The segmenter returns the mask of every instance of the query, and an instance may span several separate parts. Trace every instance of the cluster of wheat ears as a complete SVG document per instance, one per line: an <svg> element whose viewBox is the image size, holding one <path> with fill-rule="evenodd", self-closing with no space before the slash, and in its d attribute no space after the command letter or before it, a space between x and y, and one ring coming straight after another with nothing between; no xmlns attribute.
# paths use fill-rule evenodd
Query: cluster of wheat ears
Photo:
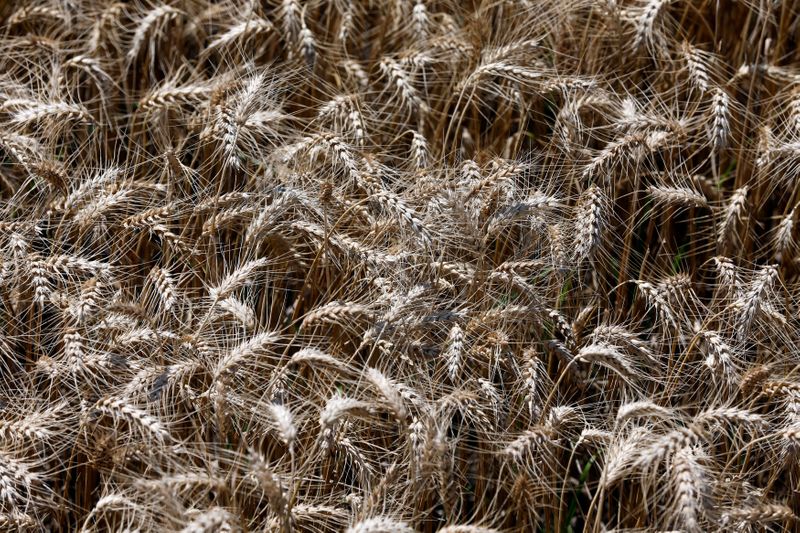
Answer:
<svg viewBox="0 0 800 533"><path fill-rule="evenodd" d="M796 229L800 199L799 1L795 0L191 0L115 2L103 0L0 1L0 531L347 532L796 531L800 509L800 262Z"/></svg>

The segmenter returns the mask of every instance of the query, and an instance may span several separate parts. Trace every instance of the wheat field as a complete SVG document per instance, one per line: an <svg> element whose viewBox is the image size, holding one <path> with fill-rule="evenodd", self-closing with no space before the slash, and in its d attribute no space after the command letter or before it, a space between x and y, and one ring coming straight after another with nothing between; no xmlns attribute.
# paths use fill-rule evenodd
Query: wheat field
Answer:
<svg viewBox="0 0 800 533"><path fill-rule="evenodd" d="M109 532L513 533L799 531L800 502L800 261L797 226L800 196L800 2L791 0L64 0L4 0L0 13L0 531Z"/></svg>

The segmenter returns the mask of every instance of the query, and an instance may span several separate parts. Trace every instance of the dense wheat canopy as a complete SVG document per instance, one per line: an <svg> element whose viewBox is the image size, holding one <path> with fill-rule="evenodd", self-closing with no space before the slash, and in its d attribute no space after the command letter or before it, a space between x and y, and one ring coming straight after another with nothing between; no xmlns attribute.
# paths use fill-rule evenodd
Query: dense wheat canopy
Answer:
<svg viewBox="0 0 800 533"><path fill-rule="evenodd" d="M797 206L800 202L800 2L793 0L133 0L5 0L0 9L0 531L462 533L616 531L792 531L800 513L800 267Z"/></svg>

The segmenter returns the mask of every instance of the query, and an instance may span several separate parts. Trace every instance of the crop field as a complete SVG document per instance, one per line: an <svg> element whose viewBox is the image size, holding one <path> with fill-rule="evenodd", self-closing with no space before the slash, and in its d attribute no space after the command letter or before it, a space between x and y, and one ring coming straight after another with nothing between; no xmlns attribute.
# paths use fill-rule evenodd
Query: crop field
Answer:
<svg viewBox="0 0 800 533"><path fill-rule="evenodd" d="M795 0L0 0L0 532L544 533L800 531L800 5Z"/></svg>

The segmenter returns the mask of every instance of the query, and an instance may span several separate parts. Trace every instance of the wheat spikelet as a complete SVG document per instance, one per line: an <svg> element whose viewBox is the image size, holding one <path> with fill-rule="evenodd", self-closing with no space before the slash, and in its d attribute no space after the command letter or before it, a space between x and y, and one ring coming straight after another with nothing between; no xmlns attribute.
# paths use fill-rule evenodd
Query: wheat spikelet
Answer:
<svg viewBox="0 0 800 533"><path fill-rule="evenodd" d="M530 415L532 419L538 418L541 413L541 401L545 390L549 383L542 362L529 350L524 353L525 360L525 368L524 373L526 392L526 401Z"/></svg>
<svg viewBox="0 0 800 533"><path fill-rule="evenodd" d="M447 344L444 356L447 366L447 372L451 381L455 382L458 377L461 360L463 355L464 335L463 329L457 324L453 325L448 334Z"/></svg>
<svg viewBox="0 0 800 533"><path fill-rule="evenodd" d="M217 363L214 373L215 376L220 377L232 371L238 365L247 360L255 358L261 353L265 352L266 348L277 343L282 337L276 332L265 331L251 337L242 342L224 355Z"/></svg>
<svg viewBox="0 0 800 533"><path fill-rule="evenodd" d="M13 512L9 513L0 513L0 525L10 528L15 528L22 531L33 530L43 527L45 525L40 521L27 515L17 512Z"/></svg>
<svg viewBox="0 0 800 533"><path fill-rule="evenodd" d="M693 207L708 207L707 199L701 194L695 192L690 189L659 186L651 186L647 189L650 194L656 201L669 205Z"/></svg>
<svg viewBox="0 0 800 533"><path fill-rule="evenodd" d="M168 85L152 91L141 99L139 102L140 109L145 112L171 108L172 107L182 105L191 105L209 96L213 90L211 87L203 85L194 85L179 87L173 87Z"/></svg>
<svg viewBox="0 0 800 533"><path fill-rule="evenodd" d="M174 306L177 300L175 285L171 275L168 270L158 267L154 267L151 271L150 275L153 280L154 286L161 300L164 310L170 310Z"/></svg>
<svg viewBox="0 0 800 533"><path fill-rule="evenodd" d="M576 217L575 258L579 261L586 260L594 255L600 242L602 229L606 219L605 207L606 199L602 190L598 187L592 184L582 195Z"/></svg>
<svg viewBox="0 0 800 533"><path fill-rule="evenodd" d="M49 300L52 290L52 284L50 280L49 270L44 261L38 260L38 258L31 262L29 266L31 278L31 283L34 289L34 301L40 304L44 303L47 300Z"/></svg>
<svg viewBox="0 0 800 533"><path fill-rule="evenodd" d="M124 511L130 509L137 509L137 504L128 498L119 494L112 493L104 495L94 505L83 524L81 531L83 532L92 531L91 523L93 518L103 516L108 512L117 511Z"/></svg>
<svg viewBox="0 0 800 533"><path fill-rule="evenodd" d="M664 461L672 458L678 452L699 445L703 441L704 435L702 429L698 426L689 426L676 429L664 435L651 440L651 443L637 451L636 457L633 462L637 468L648 469L657 465Z"/></svg>
<svg viewBox="0 0 800 533"><path fill-rule="evenodd" d="M688 41L684 41L682 48L690 78L692 82L701 92L705 93L709 91L710 87L710 80L708 70L707 61L699 50L692 46Z"/></svg>
<svg viewBox="0 0 800 533"><path fill-rule="evenodd" d="M65 102L49 102L21 101L12 106L18 108L13 115L13 122L19 125L27 125L47 119L53 121L57 121L61 120L69 122L76 121L91 122L92 118L86 109L78 105ZM4 107L11 107L7 101Z"/></svg>
<svg viewBox="0 0 800 533"><path fill-rule="evenodd" d="M410 527L404 522L399 521L386 517L371 517L363 520L347 528L346 533L411 533L415 530Z"/></svg>
<svg viewBox="0 0 800 533"><path fill-rule="evenodd" d="M655 362L657 359L652 353L647 341L642 340L639 336L622 326L612 324L610 325L599 325L593 329L591 337L595 342L599 341L617 345L623 347L637 355ZM572 328L575 329L575 323ZM591 311L591 308L586 309Z"/></svg>
<svg viewBox="0 0 800 533"><path fill-rule="evenodd" d="M339 95L332 100L321 106L317 116L322 119L326 119L333 118L335 125L339 131L347 129L353 135L356 146L363 146L365 141L366 134L365 129L364 118L359 108L357 99L353 96L343 95Z"/></svg>
<svg viewBox="0 0 800 533"><path fill-rule="evenodd" d="M677 327L678 323L677 319L672 311L672 307L669 302L665 297L663 291L661 291L651 283L643 281L635 280L634 282L639 290L647 300L655 309L659 315L663 318L666 323L672 327Z"/></svg>
<svg viewBox="0 0 800 533"><path fill-rule="evenodd" d="M703 468L698 459L698 455L695 449L686 447L678 450L672 459L670 467L674 494L674 510L678 521L686 531L700 531L701 518L705 510L708 490L707 483L707 477Z"/></svg>
<svg viewBox="0 0 800 533"><path fill-rule="evenodd" d="M97 79L100 85L113 81L112 80L108 73L104 71L99 61L92 57L78 54L70 58L63 64L63 68L73 68L85 71L86 72Z"/></svg>
<svg viewBox="0 0 800 533"><path fill-rule="evenodd" d="M575 443L575 447L581 446L585 444L594 445L607 443L612 438L612 434L613 433L595 428L588 427L583 429Z"/></svg>
<svg viewBox="0 0 800 533"><path fill-rule="evenodd" d="M32 165L38 157L41 149L38 141L34 138L22 135L6 132L0 133L0 145L7 154L15 158L21 164L27 166Z"/></svg>
<svg viewBox="0 0 800 533"><path fill-rule="evenodd" d="M301 28L298 37L302 53L308 65L313 65L316 54L316 49L317 45L312 31L307 26L303 15L301 18Z"/></svg>
<svg viewBox="0 0 800 533"><path fill-rule="evenodd" d="M28 6L17 9L10 16L7 21L10 26L21 24L27 21L42 18L49 18L63 24L69 24L69 19L68 14L56 8L44 5L37 6Z"/></svg>
<svg viewBox="0 0 800 533"><path fill-rule="evenodd" d="M209 533L222 530L229 531L241 531L235 525L232 514L220 507L215 507L201 513L182 529L180 533Z"/></svg>
<svg viewBox="0 0 800 533"><path fill-rule="evenodd" d="M722 243L727 241L730 237L730 234L734 232L736 226L745 214L747 203L747 196L750 189L746 186L734 191L727 206L723 212L723 216L718 229L718 242Z"/></svg>
<svg viewBox="0 0 800 533"><path fill-rule="evenodd" d="M283 520L283 526L287 527L290 519L289 506L286 491L280 478L273 472L272 472L264 458L252 449L249 454L250 474L267 496L271 507Z"/></svg>
<svg viewBox="0 0 800 533"><path fill-rule="evenodd" d="M767 422L759 415L743 409L733 408L718 408L703 412L695 417L695 422L702 424L715 424L720 425L723 423L739 428L749 426L753 428L765 427Z"/></svg>
<svg viewBox="0 0 800 533"><path fill-rule="evenodd" d="M797 207L794 207L781 221L776 228L773 243L776 259L781 262L786 261L793 253L796 245L794 239L795 216Z"/></svg>
<svg viewBox="0 0 800 533"><path fill-rule="evenodd" d="M301 328L308 328L315 324L344 324L349 317L357 317L371 314L365 306L354 303L347 303L331 302L313 310L305 316L301 324Z"/></svg>
<svg viewBox="0 0 800 533"><path fill-rule="evenodd" d="M429 157L429 151L427 141L423 135L417 131L412 131L412 142L411 146L414 157L415 166L420 169L426 167ZM422 5L421 3L416 5Z"/></svg>
<svg viewBox="0 0 800 533"><path fill-rule="evenodd" d="M263 36L274 31L274 27L270 21L262 18L248 18L248 19L233 26L210 42L205 50L205 54L217 48L225 48L238 41L241 41L255 37Z"/></svg>
<svg viewBox="0 0 800 533"><path fill-rule="evenodd" d="M49 426L58 419L55 416L64 410L65 404L54 406L43 411L35 411L18 420L5 420L0 423L0 434L4 439L13 443L26 440L34 442L47 442L56 436L56 431Z"/></svg>
<svg viewBox="0 0 800 533"><path fill-rule="evenodd" d="M331 355L319 349L311 347L305 347L293 354L288 364L298 365L303 364L314 368L318 368L322 366L326 366L344 373L348 372L349 368L347 364Z"/></svg>
<svg viewBox="0 0 800 533"><path fill-rule="evenodd" d="M797 518L790 508L786 506L778 504L763 504L753 507L729 510L724 513L723 521L727 523L731 522L751 524L788 523L795 522Z"/></svg>
<svg viewBox="0 0 800 533"><path fill-rule="evenodd" d="M647 400L623 404L618 409L615 421L616 424L620 424L625 421L632 418L648 417L669 419L672 415L671 411L665 407L659 406Z"/></svg>
<svg viewBox="0 0 800 533"><path fill-rule="evenodd" d="M125 420L135 427L141 428L145 433L151 435L158 441L165 441L170 439L170 435L166 428L156 418L137 408L122 399L107 398L98 402L92 409L98 413L109 416L114 420Z"/></svg>
<svg viewBox="0 0 800 533"><path fill-rule="evenodd" d="M52 207L56 210L70 212L84 204L86 198L90 196L96 191L106 184L110 182L116 181L121 171L118 167L107 167L103 172L97 173L88 180L82 180L79 186L77 187L65 197L63 201L57 202Z"/></svg>
<svg viewBox="0 0 800 533"><path fill-rule="evenodd" d="M604 343L597 343L582 347L576 355L575 360L588 363L595 363L608 368L619 375L624 379L628 380L640 378L644 376L635 368L630 360L619 350L615 346Z"/></svg>
<svg viewBox="0 0 800 533"><path fill-rule="evenodd" d="M265 267L268 263L267 258L259 258L244 263L225 277L216 285L208 289L208 294L215 300L223 299L227 297L244 285L250 283L257 272Z"/></svg>
<svg viewBox="0 0 800 533"><path fill-rule="evenodd" d="M714 150L720 150L726 146L730 132L730 99L727 93L720 87L713 89L712 108L713 119L711 129L712 143Z"/></svg>
<svg viewBox="0 0 800 533"><path fill-rule="evenodd" d="M717 256L712 259L714 263L720 279L720 289L725 293L730 296L736 295L737 296L741 294L739 276L735 264L728 258L721 256Z"/></svg>
<svg viewBox="0 0 800 533"><path fill-rule="evenodd" d="M646 0L645 4L641 7L641 13L635 22L635 36L632 43L633 48L638 48L645 44L653 43L655 36L655 23L658 16L664 6L670 2L670 0Z"/></svg>
<svg viewBox="0 0 800 533"><path fill-rule="evenodd" d="M611 487L630 472L634 467L635 455L641 447L644 442L648 432L644 427L638 427L631 433L611 441L606 447L604 457L603 469L600 481L601 486L606 487Z"/></svg>
<svg viewBox="0 0 800 533"><path fill-rule="evenodd" d="M738 327L738 335L742 336L746 334L761 309L768 292L778 277L779 273L775 265L766 265L760 269L755 279L752 283L749 289L736 304L740 309L739 316L737 321Z"/></svg>
<svg viewBox="0 0 800 533"><path fill-rule="evenodd" d="M82 257L64 254L50 256L44 260L44 264L51 272L67 275L78 272L96 275L101 274L110 270L110 265L100 261L86 259Z"/></svg>
<svg viewBox="0 0 800 533"><path fill-rule="evenodd" d="M73 330L73 331L66 333L63 338L64 346L64 354L71 367L72 372L77 372L83 369L84 361L86 356L83 338L78 332Z"/></svg>
<svg viewBox="0 0 800 533"><path fill-rule="evenodd" d="M412 11L412 16L415 34L418 39L423 40L427 37L428 33L429 19L427 9L423 0L417 0Z"/></svg>
<svg viewBox="0 0 800 533"><path fill-rule="evenodd" d="M452 525L441 528L439 531L443 533L498 533L499 530L492 528L478 526L472 525Z"/></svg>
<svg viewBox="0 0 800 533"><path fill-rule="evenodd" d="M368 368L365 373L366 380L371 384L387 403L388 406L395 417L399 422L404 423L408 417L408 413L402 398L400 391L396 385L381 372L374 368Z"/></svg>
<svg viewBox="0 0 800 533"><path fill-rule="evenodd" d="M294 423L292 413L284 406L277 404L269 404L267 408L267 413L274 424L281 439L287 447L292 448L297 435L297 430Z"/></svg>
<svg viewBox="0 0 800 533"><path fill-rule="evenodd" d="M320 435L326 442L330 442L341 419L348 415L355 415L364 416L369 415L372 411L372 404L352 398L348 398L340 396L333 396L327 400L325 406L320 412L319 418L320 428Z"/></svg>
<svg viewBox="0 0 800 533"><path fill-rule="evenodd" d="M647 136L637 132L637 133L626 135L607 144L586 166L582 172L582 178L588 181L597 175L597 173L612 166L617 161L623 160L625 156L641 149L646 144Z"/></svg>
<svg viewBox="0 0 800 533"><path fill-rule="evenodd" d="M428 108L419 95L417 90L412 86L409 75L397 61L388 57L382 60L379 66L383 74L387 77L389 85L395 89L410 111L419 112L423 112Z"/></svg>
<svg viewBox="0 0 800 533"><path fill-rule="evenodd" d="M360 88L364 89L369 86L369 76L363 67L359 62L350 59L342 61L341 65L345 70L357 83Z"/></svg>
<svg viewBox="0 0 800 533"><path fill-rule="evenodd" d="M339 30L337 34L337 39L343 43L347 41L351 33L354 23L354 15L352 6L348 6L342 15Z"/></svg>
<svg viewBox="0 0 800 533"><path fill-rule="evenodd" d="M704 330L699 333L705 342L706 358L704 362L708 368L717 375L721 375L724 381L730 385L735 384L738 380L737 371L734 362L734 353L732 349L724 339L720 336L718 332L710 330Z"/></svg>
<svg viewBox="0 0 800 533"><path fill-rule="evenodd" d="M279 11L283 26L283 30L287 37L291 35L296 34L299 30L300 20L302 9L300 3L295 0L281 0Z"/></svg>
<svg viewBox="0 0 800 533"><path fill-rule="evenodd" d="M431 238L428 232L417 214L407 206L405 205L403 201L394 194L386 190L379 190L370 195L370 199L374 200L388 211L396 216L402 222L407 225L425 242L429 242Z"/></svg>
<svg viewBox="0 0 800 533"><path fill-rule="evenodd" d="M33 494L34 486L41 483L41 476L35 473L31 465L12 456L4 452L0 452L0 486L0 501L4 501L4 507L9 508L16 511L18 508L23 506L26 497Z"/></svg>
<svg viewBox="0 0 800 533"><path fill-rule="evenodd" d="M166 5L161 5L149 11L139 22L134 32L130 46L126 55L127 62L131 63L135 60L142 48L148 35L159 31L159 27L163 27L168 21L176 19L181 12L170 6Z"/></svg>

